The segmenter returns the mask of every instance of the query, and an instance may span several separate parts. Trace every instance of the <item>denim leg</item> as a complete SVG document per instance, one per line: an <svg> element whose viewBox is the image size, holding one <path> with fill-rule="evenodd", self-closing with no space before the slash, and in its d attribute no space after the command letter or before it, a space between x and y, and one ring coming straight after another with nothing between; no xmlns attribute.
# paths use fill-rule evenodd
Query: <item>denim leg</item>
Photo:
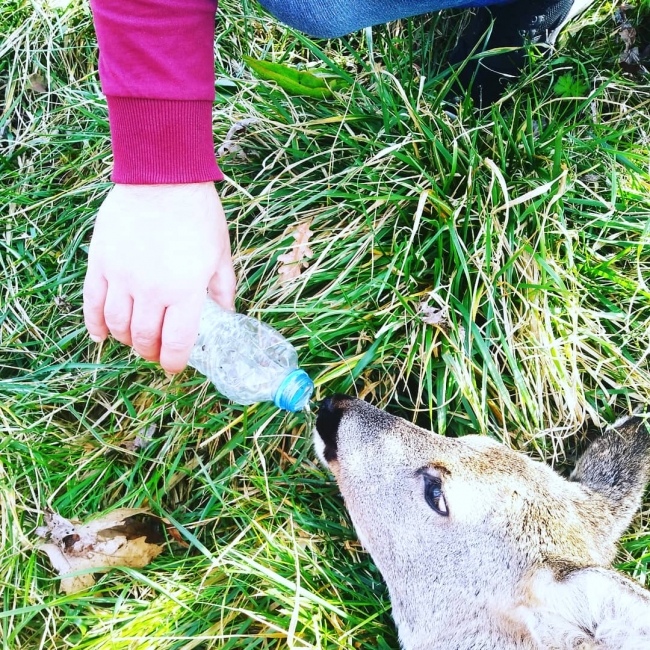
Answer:
<svg viewBox="0 0 650 650"><path fill-rule="evenodd" d="M510 0L259 0L263 7L285 24L315 37L332 38L344 35L362 28L443 9L499 4Z"/></svg>

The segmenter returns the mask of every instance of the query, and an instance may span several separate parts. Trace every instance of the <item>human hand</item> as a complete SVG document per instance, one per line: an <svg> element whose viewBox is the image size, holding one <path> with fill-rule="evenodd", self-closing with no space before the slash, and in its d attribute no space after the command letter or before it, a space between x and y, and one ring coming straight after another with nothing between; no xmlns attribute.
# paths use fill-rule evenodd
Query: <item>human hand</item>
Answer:
<svg viewBox="0 0 650 650"><path fill-rule="evenodd" d="M98 341L105 339L109 332L119 341L134 348L145 359L156 361L168 372L179 372L184 368L197 337L200 316L208 288L210 296L224 308L233 309L236 281L232 265L227 224L222 206L213 182L176 185L116 185L107 196L98 212L89 251L88 267L84 285L84 317L91 339Z"/></svg>

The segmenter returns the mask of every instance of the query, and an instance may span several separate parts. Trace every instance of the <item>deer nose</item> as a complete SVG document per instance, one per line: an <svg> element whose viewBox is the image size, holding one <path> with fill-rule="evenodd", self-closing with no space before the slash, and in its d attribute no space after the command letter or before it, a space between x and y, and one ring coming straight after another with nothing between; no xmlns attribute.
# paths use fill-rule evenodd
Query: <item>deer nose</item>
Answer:
<svg viewBox="0 0 650 650"><path fill-rule="evenodd" d="M316 424L316 430L324 444L323 456L327 462L337 459L337 435L340 422L344 412L349 405L353 402L354 399L342 394L337 394L323 400L320 404Z"/></svg>

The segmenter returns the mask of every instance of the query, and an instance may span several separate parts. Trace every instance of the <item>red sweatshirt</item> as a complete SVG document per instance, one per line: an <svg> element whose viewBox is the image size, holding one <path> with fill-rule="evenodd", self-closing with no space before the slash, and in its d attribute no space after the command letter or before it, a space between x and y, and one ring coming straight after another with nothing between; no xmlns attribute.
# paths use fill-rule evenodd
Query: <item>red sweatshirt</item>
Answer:
<svg viewBox="0 0 650 650"><path fill-rule="evenodd" d="M186 183L223 179L215 159L211 117L214 97L214 35L217 0L90 0L99 44L99 72L103 90L107 97L114 159L113 181L117 183L143 184Z"/></svg>

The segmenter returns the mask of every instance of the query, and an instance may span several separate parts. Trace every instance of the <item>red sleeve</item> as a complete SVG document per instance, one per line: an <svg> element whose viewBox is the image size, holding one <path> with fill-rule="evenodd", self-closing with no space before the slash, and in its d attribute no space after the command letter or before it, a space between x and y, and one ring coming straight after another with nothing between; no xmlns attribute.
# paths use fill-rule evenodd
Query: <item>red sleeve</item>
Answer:
<svg viewBox="0 0 650 650"><path fill-rule="evenodd" d="M145 184L186 183L220 180L224 177L216 164L212 131L212 105L214 98L214 35L217 0L90 0L99 44L99 72L103 90L107 97L114 159L113 181L117 183Z"/></svg>

